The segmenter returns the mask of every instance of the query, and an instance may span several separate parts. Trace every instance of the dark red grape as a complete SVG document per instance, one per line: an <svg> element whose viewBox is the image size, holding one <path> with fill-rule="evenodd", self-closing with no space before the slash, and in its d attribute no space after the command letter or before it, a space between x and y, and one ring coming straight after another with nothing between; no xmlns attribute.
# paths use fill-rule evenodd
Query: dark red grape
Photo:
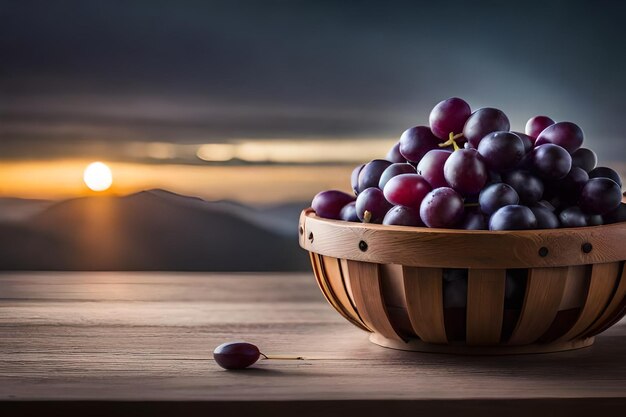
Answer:
<svg viewBox="0 0 626 417"><path fill-rule="evenodd" d="M535 143L536 146L551 143L562 147L570 153L572 153L579 149L583 142L583 132L576 124L569 122L559 122L549 126L540 133Z"/></svg>
<svg viewBox="0 0 626 417"><path fill-rule="evenodd" d="M533 138L537 138L543 130L555 123L552 119L546 116L536 116L529 119L525 127L525 134Z"/></svg>
<svg viewBox="0 0 626 417"><path fill-rule="evenodd" d="M538 204L529 208L531 209L537 220L537 229L553 229L559 227L559 221L557 217L552 210L543 205Z"/></svg>
<svg viewBox="0 0 626 417"><path fill-rule="evenodd" d="M561 194L572 199L574 201L576 201L582 189L589 179L589 174L581 168L576 167L572 167L570 171L562 180L559 181L553 186L561 188L560 189Z"/></svg>
<svg viewBox="0 0 626 417"><path fill-rule="evenodd" d="M580 168L588 172L589 172L595 168L597 163L597 157L594 151L586 148L580 148L573 153L572 154L572 165Z"/></svg>
<svg viewBox="0 0 626 417"><path fill-rule="evenodd" d="M386 213L392 206L384 197L383 191L375 187L371 187L362 191L357 198L356 203L356 209L358 218L365 223L382 223Z"/></svg>
<svg viewBox="0 0 626 417"><path fill-rule="evenodd" d="M531 210L528 207L519 205L509 205L499 209L490 217L489 228L491 230L520 230L535 229L537 226L537 221L535 216Z"/></svg>
<svg viewBox="0 0 626 417"><path fill-rule="evenodd" d="M478 194L487 181L489 174L485 163L481 155L474 149L462 149L454 151L444 164L444 176L448 184L454 189L464 196L469 196Z"/></svg>
<svg viewBox="0 0 626 417"><path fill-rule="evenodd" d="M500 110L493 108L481 108L470 115L463 128L463 134L473 148L477 148L480 141L488 134L497 131L506 131L510 130L510 123L506 115Z"/></svg>
<svg viewBox="0 0 626 417"><path fill-rule="evenodd" d="M261 354L257 346L246 342L231 342L227 343L223 343L214 349L213 356L217 364L221 367L229 370L244 369L257 362Z"/></svg>
<svg viewBox="0 0 626 417"><path fill-rule="evenodd" d="M519 137L522 141L524 148L524 152L527 153L531 151L534 146L534 143L535 139L523 133L519 132L511 132L513 133Z"/></svg>
<svg viewBox="0 0 626 417"><path fill-rule="evenodd" d="M345 221L354 222L360 222L360 220L357 215L356 212L356 203L357 202L353 201L344 206L341 210L340 215L340 219Z"/></svg>
<svg viewBox="0 0 626 417"><path fill-rule="evenodd" d="M402 155L399 150L400 145L398 141L388 152L385 158L387 160L393 163L404 163L407 161L406 160Z"/></svg>
<svg viewBox="0 0 626 417"><path fill-rule="evenodd" d="M368 188L373 187L378 187L379 182L382 174L392 163L386 160L379 159L375 159L367 163L363 168L359 174L358 179L358 191L359 193Z"/></svg>
<svg viewBox="0 0 626 417"><path fill-rule="evenodd" d="M416 126L406 130L401 136L400 141L400 153L409 161L417 164L427 152L433 149L438 149L440 141L431 131L429 127L423 126Z"/></svg>
<svg viewBox="0 0 626 417"><path fill-rule="evenodd" d="M502 180L513 188L517 193L520 199L520 203L526 205L530 205L534 204L540 200L544 192L544 187L543 183L540 179L528 172L523 170L516 170L502 174Z"/></svg>
<svg viewBox="0 0 626 417"><path fill-rule="evenodd" d="M337 190L330 190L326 191L322 191L315 196L312 201L311 206L318 216L321 217L331 219L340 219L340 212L345 205L354 200L354 196Z"/></svg>
<svg viewBox="0 0 626 417"><path fill-rule="evenodd" d="M393 204L406 206L415 208L419 208L421 203L424 198L432 189L429 183L421 176L417 174L401 174L390 179L385 186L384 193L386 200Z"/></svg>
<svg viewBox="0 0 626 417"><path fill-rule="evenodd" d="M420 207L420 216L422 220L428 227L443 228L454 228L463 218L464 211L463 200L459 194L451 188L447 187L441 187L433 190L424 198Z"/></svg>
<svg viewBox="0 0 626 417"><path fill-rule="evenodd" d="M612 169L607 167L597 167L589 172L589 178L608 178L616 182L620 187L623 185L620 177L618 173Z"/></svg>
<svg viewBox="0 0 626 417"><path fill-rule="evenodd" d="M406 163L395 163L387 167L383 172L380 177L378 188L383 189L388 181L392 178L398 175L411 173L415 174L416 172L415 168L411 165L405 162Z"/></svg>
<svg viewBox="0 0 626 417"><path fill-rule="evenodd" d="M516 191L510 185L503 183L497 183L488 186L481 191L479 197L479 202L480 210L485 214L490 215L502 207L510 205L517 205L519 202L519 197Z"/></svg>
<svg viewBox="0 0 626 417"><path fill-rule="evenodd" d="M588 226L588 216L577 206L572 206L562 211L559 215L559 219L562 227L584 227Z"/></svg>
<svg viewBox="0 0 626 417"><path fill-rule="evenodd" d="M547 179L554 180L563 178L569 173L572 165L572 159L570 154L562 147L551 143L546 143L535 147L530 154L533 167L536 173Z"/></svg>
<svg viewBox="0 0 626 417"><path fill-rule="evenodd" d="M587 216L588 220L588 226L596 226L603 225L604 223L604 221L603 216L599 215L589 215Z"/></svg>
<svg viewBox="0 0 626 417"><path fill-rule="evenodd" d="M459 227L459 228L467 230L488 230L488 224L484 214L480 210L474 209L472 210L466 210L464 218Z"/></svg>
<svg viewBox="0 0 626 417"><path fill-rule="evenodd" d="M435 136L445 141L449 139L450 133L457 134L462 132L465 123L471 114L470 105L460 98L453 97L439 102L432 110L429 117L429 122L431 130Z"/></svg>
<svg viewBox="0 0 626 417"><path fill-rule="evenodd" d="M355 195L358 195L358 181L359 175L365 164L358 165L360 166L355 167L351 174L351 187Z"/></svg>
<svg viewBox="0 0 626 417"><path fill-rule="evenodd" d="M496 172L501 172L513 169L519 164L525 154L524 144L520 138L515 134L511 132L492 132L485 136L480 142L477 149L482 156L485 162L490 169Z"/></svg>
<svg viewBox="0 0 626 417"><path fill-rule="evenodd" d="M444 174L444 165L451 154L451 151L436 149L426 153L417 166L417 173L425 178L433 188L448 187L449 185L445 179Z"/></svg>
<svg viewBox="0 0 626 417"><path fill-rule="evenodd" d="M621 222L626 222L626 204L622 203L616 208L603 216L603 220L604 224L611 224Z"/></svg>
<svg viewBox="0 0 626 417"><path fill-rule="evenodd" d="M419 210L414 208L398 205L390 209L386 214L383 220L383 225L395 225L410 226L423 227L424 225L421 219L419 214Z"/></svg>
<svg viewBox="0 0 626 417"><path fill-rule="evenodd" d="M580 208L585 212L589 214L595 214L604 215L614 210L620 205L622 198L621 187L614 181L610 179L601 177L597 177L589 180L583 188L580 194L579 203Z"/></svg>

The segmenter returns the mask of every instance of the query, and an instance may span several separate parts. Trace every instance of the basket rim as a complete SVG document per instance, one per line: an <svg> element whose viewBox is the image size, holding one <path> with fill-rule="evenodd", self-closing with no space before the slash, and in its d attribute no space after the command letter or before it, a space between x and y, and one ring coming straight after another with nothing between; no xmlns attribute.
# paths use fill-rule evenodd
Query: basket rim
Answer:
<svg viewBox="0 0 626 417"><path fill-rule="evenodd" d="M338 258L379 263L389 263L420 267L469 268L524 268L568 266L621 261L626 260L626 222L596 226L571 228L501 231L448 229L356 223L322 218L316 215L312 207L301 211L299 226L299 245L308 251ZM365 251L360 245L365 242Z"/></svg>

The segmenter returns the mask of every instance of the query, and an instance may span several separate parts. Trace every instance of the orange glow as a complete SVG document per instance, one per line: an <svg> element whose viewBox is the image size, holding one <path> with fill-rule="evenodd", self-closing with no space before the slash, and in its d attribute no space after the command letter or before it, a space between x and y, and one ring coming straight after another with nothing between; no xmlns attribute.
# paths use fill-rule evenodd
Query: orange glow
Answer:
<svg viewBox="0 0 626 417"><path fill-rule="evenodd" d="M109 194L126 194L152 188L161 188L186 195L199 196L206 199L230 199L254 203L272 203L284 201L309 200L319 191L325 189L340 189L346 191L350 189L349 177L353 166L337 165L321 166L208 166L161 164L106 163L115 175L115 182L107 192ZM89 195L95 193L86 187L83 181L83 169L92 161L78 160L55 160L53 161L37 161L3 162L0 166L0 196L55 199Z"/></svg>

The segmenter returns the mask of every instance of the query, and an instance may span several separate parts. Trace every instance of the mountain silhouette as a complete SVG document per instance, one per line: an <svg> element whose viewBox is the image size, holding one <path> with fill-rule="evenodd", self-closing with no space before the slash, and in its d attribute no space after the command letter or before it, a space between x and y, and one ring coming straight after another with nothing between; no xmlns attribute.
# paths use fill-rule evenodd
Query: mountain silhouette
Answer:
<svg viewBox="0 0 626 417"><path fill-rule="evenodd" d="M19 221L0 223L0 270L170 270L193 271L282 271L305 270L309 268L306 254L297 244L297 216L304 203L264 208L254 208L228 201L208 202L198 198L182 196L163 190L150 190L127 196L111 196L76 198L55 203L27 218Z"/></svg>

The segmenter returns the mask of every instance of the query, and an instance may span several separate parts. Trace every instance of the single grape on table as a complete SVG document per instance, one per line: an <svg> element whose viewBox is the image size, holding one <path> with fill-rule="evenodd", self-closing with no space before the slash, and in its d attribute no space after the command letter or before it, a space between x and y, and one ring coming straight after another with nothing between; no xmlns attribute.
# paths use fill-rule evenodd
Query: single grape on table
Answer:
<svg viewBox="0 0 626 417"><path fill-rule="evenodd" d="M536 116L527 121L524 133L511 131L509 119L501 109L487 107L472 111L470 105L461 98L453 97L436 104L427 116L428 125L418 124L405 130L383 159L375 159L358 166L352 172L350 183L352 195L336 189L317 193L311 205L318 216L337 220L409 227L454 228L469 230L518 230L597 226L626 222L626 198L622 194L622 179L614 169L599 165L596 152L584 146L584 135L580 126L568 121L556 121L546 116Z"/></svg>

